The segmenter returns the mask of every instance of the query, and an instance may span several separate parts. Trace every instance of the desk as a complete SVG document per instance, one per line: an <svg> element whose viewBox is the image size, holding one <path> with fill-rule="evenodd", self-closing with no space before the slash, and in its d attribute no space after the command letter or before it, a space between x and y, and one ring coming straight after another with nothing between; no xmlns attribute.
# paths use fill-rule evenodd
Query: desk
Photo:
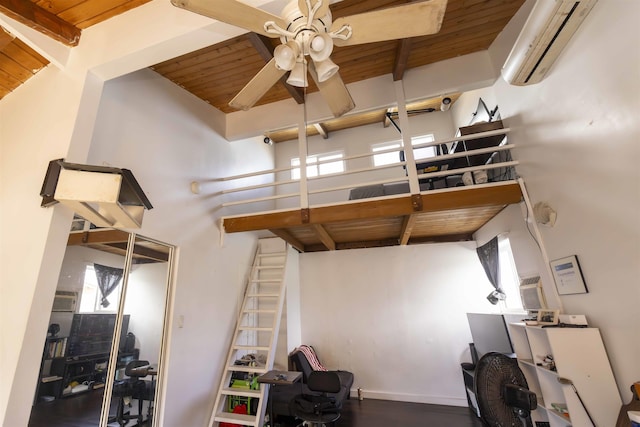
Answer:
<svg viewBox="0 0 640 427"><path fill-rule="evenodd" d="M272 370L262 375L257 378L258 383L270 385L269 387L280 385L290 385L300 381L302 374L301 372ZM274 427L273 416L273 403L270 395L269 397L269 426Z"/></svg>

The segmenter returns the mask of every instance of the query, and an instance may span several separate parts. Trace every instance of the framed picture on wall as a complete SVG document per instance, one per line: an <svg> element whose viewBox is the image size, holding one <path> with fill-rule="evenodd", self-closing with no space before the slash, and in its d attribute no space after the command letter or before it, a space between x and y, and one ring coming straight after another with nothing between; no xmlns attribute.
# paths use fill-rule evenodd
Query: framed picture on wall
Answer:
<svg viewBox="0 0 640 427"><path fill-rule="evenodd" d="M559 295L581 294L588 292L576 254L568 257L555 260L550 262L551 269L555 280L557 290Z"/></svg>

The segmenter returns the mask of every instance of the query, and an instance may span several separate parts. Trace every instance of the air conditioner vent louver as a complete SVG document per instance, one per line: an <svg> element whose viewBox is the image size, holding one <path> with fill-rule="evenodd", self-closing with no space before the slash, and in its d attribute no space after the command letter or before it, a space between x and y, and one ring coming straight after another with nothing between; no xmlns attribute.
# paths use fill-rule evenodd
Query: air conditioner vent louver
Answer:
<svg viewBox="0 0 640 427"><path fill-rule="evenodd" d="M509 83L515 85L527 85L540 82L545 76L572 36L598 0L538 0L534 7L502 69L502 77Z"/></svg>
<svg viewBox="0 0 640 427"><path fill-rule="evenodd" d="M78 293L74 291L56 291L52 309L53 312L75 312L76 306L78 299Z"/></svg>

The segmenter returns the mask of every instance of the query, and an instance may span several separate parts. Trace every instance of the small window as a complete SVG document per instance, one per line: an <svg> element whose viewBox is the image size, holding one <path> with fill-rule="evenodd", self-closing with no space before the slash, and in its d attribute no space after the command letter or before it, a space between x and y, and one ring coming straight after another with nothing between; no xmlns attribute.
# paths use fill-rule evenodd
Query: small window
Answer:
<svg viewBox="0 0 640 427"><path fill-rule="evenodd" d="M343 158L344 156L342 152L334 152L308 156L307 159L307 178L308 178L333 174L344 172L345 168ZM291 179L296 180L300 179L300 158L293 158L291 161Z"/></svg>
<svg viewBox="0 0 640 427"><path fill-rule="evenodd" d="M393 143L386 143L374 145L372 148L373 154L374 152L373 159L374 165L376 167L400 162L400 153L399 153L401 145L400 142L395 142ZM379 152L390 149L396 149L396 151L381 153Z"/></svg>
<svg viewBox="0 0 640 427"><path fill-rule="evenodd" d="M107 307L103 307L101 304L102 299L93 265L88 265L85 270L84 282L82 294L80 300L79 312L82 313L109 312L116 312L120 297L121 287L121 282L116 288L108 297L111 304Z"/></svg>
<svg viewBox="0 0 640 427"><path fill-rule="evenodd" d="M400 152L402 145L400 141L378 144L372 146L373 158L373 162L375 167L392 164L400 162ZM417 160L436 156L436 151L435 147L431 146L414 149L414 159ZM412 146L435 141L433 133L411 138ZM379 152L389 150L392 149L398 149L394 151L381 153Z"/></svg>
<svg viewBox="0 0 640 427"><path fill-rule="evenodd" d="M436 156L436 146L428 146L414 149L414 159L419 160ZM413 137L412 140L412 146L428 143L435 141L434 134L428 134L423 136Z"/></svg>
<svg viewBox="0 0 640 427"><path fill-rule="evenodd" d="M504 309L511 311L519 311L523 310L522 302L520 296L519 283L519 279L509 239L507 237L499 236L498 241L499 267L500 281L502 288L507 296L504 302Z"/></svg>

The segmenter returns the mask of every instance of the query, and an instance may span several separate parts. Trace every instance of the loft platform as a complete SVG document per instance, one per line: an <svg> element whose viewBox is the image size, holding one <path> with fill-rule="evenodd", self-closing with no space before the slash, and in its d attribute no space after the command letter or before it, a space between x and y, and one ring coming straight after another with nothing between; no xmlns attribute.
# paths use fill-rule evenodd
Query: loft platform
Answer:
<svg viewBox="0 0 640 427"><path fill-rule="evenodd" d="M140 228L144 211L153 207L130 170L117 168L69 163L61 159L50 161L40 194L43 198L41 206L48 207L58 202L69 207L77 214L99 227L128 228Z"/></svg>
<svg viewBox="0 0 640 427"><path fill-rule="evenodd" d="M229 233L249 231L268 230L286 241L300 252L311 252L438 242L447 242L471 240L474 233L508 205L518 203L523 199L520 186L515 180L497 183L422 192L418 195L403 195L346 202L341 204L275 212L267 212L223 218L224 230Z"/></svg>

